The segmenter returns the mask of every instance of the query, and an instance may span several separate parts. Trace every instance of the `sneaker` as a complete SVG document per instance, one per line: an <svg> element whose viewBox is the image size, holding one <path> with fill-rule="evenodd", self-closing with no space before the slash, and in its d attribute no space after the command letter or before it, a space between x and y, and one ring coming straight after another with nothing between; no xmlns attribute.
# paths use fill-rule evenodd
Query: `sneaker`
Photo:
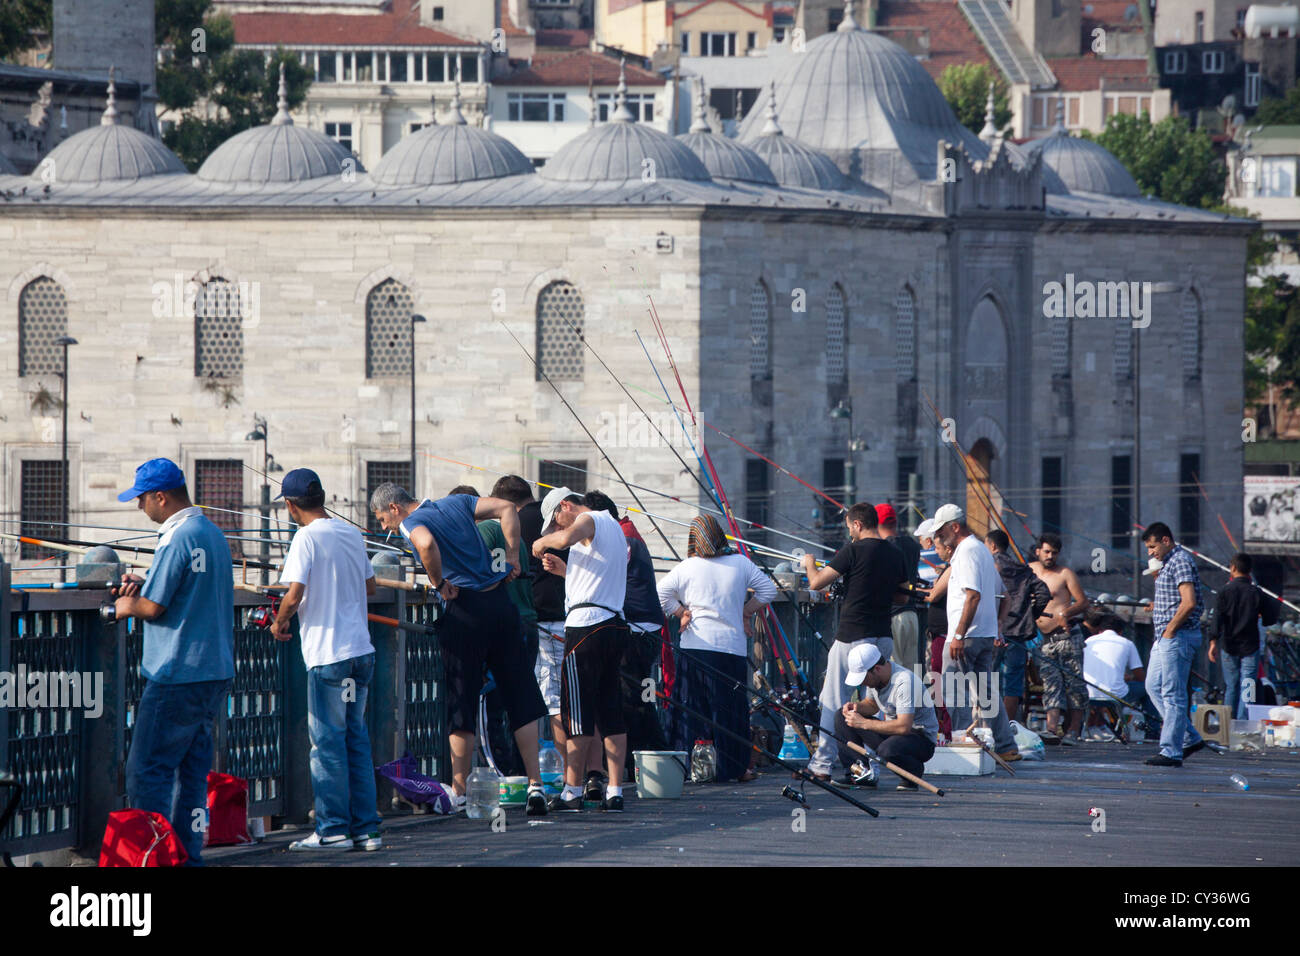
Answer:
<svg viewBox="0 0 1300 956"><path fill-rule="evenodd" d="M998 757L1007 762L1013 762L1023 760L1022 756L1018 749L1002 752L997 754ZM916 789L914 785L912 789Z"/></svg>
<svg viewBox="0 0 1300 956"><path fill-rule="evenodd" d="M919 787L915 782L903 779L896 787L896 791L919 791Z"/></svg>
<svg viewBox="0 0 1300 956"><path fill-rule="evenodd" d="M1080 745L1084 742L1081 736L1078 733L1069 735L1061 741L1065 744L1074 746Z"/></svg>
<svg viewBox="0 0 1300 956"><path fill-rule="evenodd" d="M581 812L583 809L583 796L576 796L566 801L561 793L551 799L548 806L548 810L552 812Z"/></svg>
<svg viewBox="0 0 1300 956"><path fill-rule="evenodd" d="M1196 743L1188 747L1183 748L1182 755L1184 760L1185 759L1203 749L1207 746L1206 740L1201 740Z"/></svg>
<svg viewBox="0 0 1300 956"><path fill-rule="evenodd" d="M355 846L352 838L344 835L323 838L317 833L313 832L311 836L305 839L291 842L289 850L351 850Z"/></svg>
<svg viewBox="0 0 1300 956"><path fill-rule="evenodd" d="M596 771L590 771L586 779L582 799L587 802L598 803L603 802L605 781L604 775Z"/></svg>
<svg viewBox="0 0 1300 956"><path fill-rule="evenodd" d="M466 812L467 796L463 794L457 794L449 790L447 791L450 801L450 814L454 815Z"/></svg>
<svg viewBox="0 0 1300 956"><path fill-rule="evenodd" d="M379 832L374 832L361 836L353 837L354 845L365 851L376 851L382 848L382 839Z"/></svg>
<svg viewBox="0 0 1300 956"><path fill-rule="evenodd" d="M1158 754L1144 761L1147 765L1163 767L1182 767L1182 760L1178 759L1170 758L1162 754Z"/></svg>
<svg viewBox="0 0 1300 956"><path fill-rule="evenodd" d="M548 811L547 800L543 788L539 785L530 785L527 796L526 805L526 816L531 817L545 816Z"/></svg>
<svg viewBox="0 0 1300 956"><path fill-rule="evenodd" d="M1079 742L1079 738L1076 736L1068 736L1063 734L1059 738L1060 745L1065 746L1076 746Z"/></svg>
<svg viewBox="0 0 1300 956"><path fill-rule="evenodd" d="M622 795L605 797L601 806L605 812L611 812L620 813L624 812L624 803Z"/></svg>

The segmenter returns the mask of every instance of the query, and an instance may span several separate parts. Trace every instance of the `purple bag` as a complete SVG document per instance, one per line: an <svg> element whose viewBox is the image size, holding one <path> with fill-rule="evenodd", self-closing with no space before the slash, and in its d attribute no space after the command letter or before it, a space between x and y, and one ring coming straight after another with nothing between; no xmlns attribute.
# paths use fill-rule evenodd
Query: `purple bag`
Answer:
<svg viewBox="0 0 1300 956"><path fill-rule="evenodd" d="M432 812L446 814L451 813L451 802L449 793L438 781L419 772L414 758L409 751L399 759L388 763L378 768L377 772L392 784L400 796L414 804L429 804Z"/></svg>

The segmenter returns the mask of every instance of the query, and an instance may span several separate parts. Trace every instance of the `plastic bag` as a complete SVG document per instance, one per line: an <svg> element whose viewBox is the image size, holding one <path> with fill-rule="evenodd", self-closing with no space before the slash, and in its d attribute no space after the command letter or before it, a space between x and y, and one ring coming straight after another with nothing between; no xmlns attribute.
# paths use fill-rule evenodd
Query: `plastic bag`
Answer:
<svg viewBox="0 0 1300 956"><path fill-rule="evenodd" d="M400 796L413 804L428 804L433 813L446 814L451 813L451 800L446 790L438 781L419 772L414 757L408 752L399 759L385 764L378 768L379 775L389 781Z"/></svg>
<svg viewBox="0 0 1300 956"><path fill-rule="evenodd" d="M1045 760L1045 746L1043 740L1038 734L1022 725L1013 719L1010 724L1017 747L1023 760Z"/></svg>

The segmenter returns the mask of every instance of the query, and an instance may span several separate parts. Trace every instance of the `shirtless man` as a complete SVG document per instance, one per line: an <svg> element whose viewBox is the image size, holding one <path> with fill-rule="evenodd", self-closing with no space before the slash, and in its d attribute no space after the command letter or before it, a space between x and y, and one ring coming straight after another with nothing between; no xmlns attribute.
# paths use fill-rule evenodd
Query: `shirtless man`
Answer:
<svg viewBox="0 0 1300 956"><path fill-rule="evenodd" d="M1030 569L1048 586L1052 599L1036 622L1045 639L1040 652L1045 660L1041 668L1044 687L1043 702L1047 712L1047 732L1067 743L1078 743L1084 715L1088 705L1087 689L1083 679L1083 658L1085 639L1079 623L1089 603L1074 570L1057 563L1062 547L1060 535L1045 532L1039 537L1035 552L1038 559L1030 563ZM1062 710L1069 711L1066 735L1061 734Z"/></svg>

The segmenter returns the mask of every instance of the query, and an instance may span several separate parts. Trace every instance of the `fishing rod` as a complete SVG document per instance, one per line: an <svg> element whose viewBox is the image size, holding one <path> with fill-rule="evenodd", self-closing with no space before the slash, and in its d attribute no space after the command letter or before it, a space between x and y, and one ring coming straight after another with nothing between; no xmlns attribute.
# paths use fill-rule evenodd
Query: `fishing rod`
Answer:
<svg viewBox="0 0 1300 956"><path fill-rule="evenodd" d="M499 321L502 326L530 360L539 375L546 381L564 406L570 413L596 449L611 467L640 507L644 507L636 493L623 477L615 465L550 377L542 368L540 363L524 345L504 321ZM657 523L651 518L651 524L674 555L679 557L677 550Z"/></svg>
<svg viewBox="0 0 1300 956"><path fill-rule="evenodd" d="M795 791L787 785L781 794L797 803L806 804L806 798L802 790L802 782L811 783L875 818L880 812L839 789L819 779L804 768L799 768L755 744L751 740L736 733L660 691L656 691L656 696L682 711L689 716L711 726L716 731L745 744L749 748L762 754L775 763L791 771L796 779L801 780L801 790Z"/></svg>
<svg viewBox="0 0 1300 956"><path fill-rule="evenodd" d="M1206 555L1181 542L1176 542L1178 546L1218 569L1230 574L1231 569ZM1288 608L1300 612L1300 607L1284 599L1280 595L1257 584L1253 584L1259 591L1275 599ZM1134 522L1134 527L1146 531L1146 526Z"/></svg>
<svg viewBox="0 0 1300 956"><path fill-rule="evenodd" d="M712 674L721 681L728 683L735 689L751 695L792 717L801 724L804 720L805 716L772 696L767 695L728 675L719 669L693 656L689 661L692 667L701 667ZM839 736L834 731L818 726L819 730L830 738L844 744L861 755L873 758L901 777L915 783L940 796L945 795L942 790L901 768L879 757L874 750ZM810 740L805 736L802 741L812 755ZM767 687L771 687L758 669L754 670ZM667 646L673 646L661 634L657 638ZM653 633L642 632L653 640L657 636Z"/></svg>

